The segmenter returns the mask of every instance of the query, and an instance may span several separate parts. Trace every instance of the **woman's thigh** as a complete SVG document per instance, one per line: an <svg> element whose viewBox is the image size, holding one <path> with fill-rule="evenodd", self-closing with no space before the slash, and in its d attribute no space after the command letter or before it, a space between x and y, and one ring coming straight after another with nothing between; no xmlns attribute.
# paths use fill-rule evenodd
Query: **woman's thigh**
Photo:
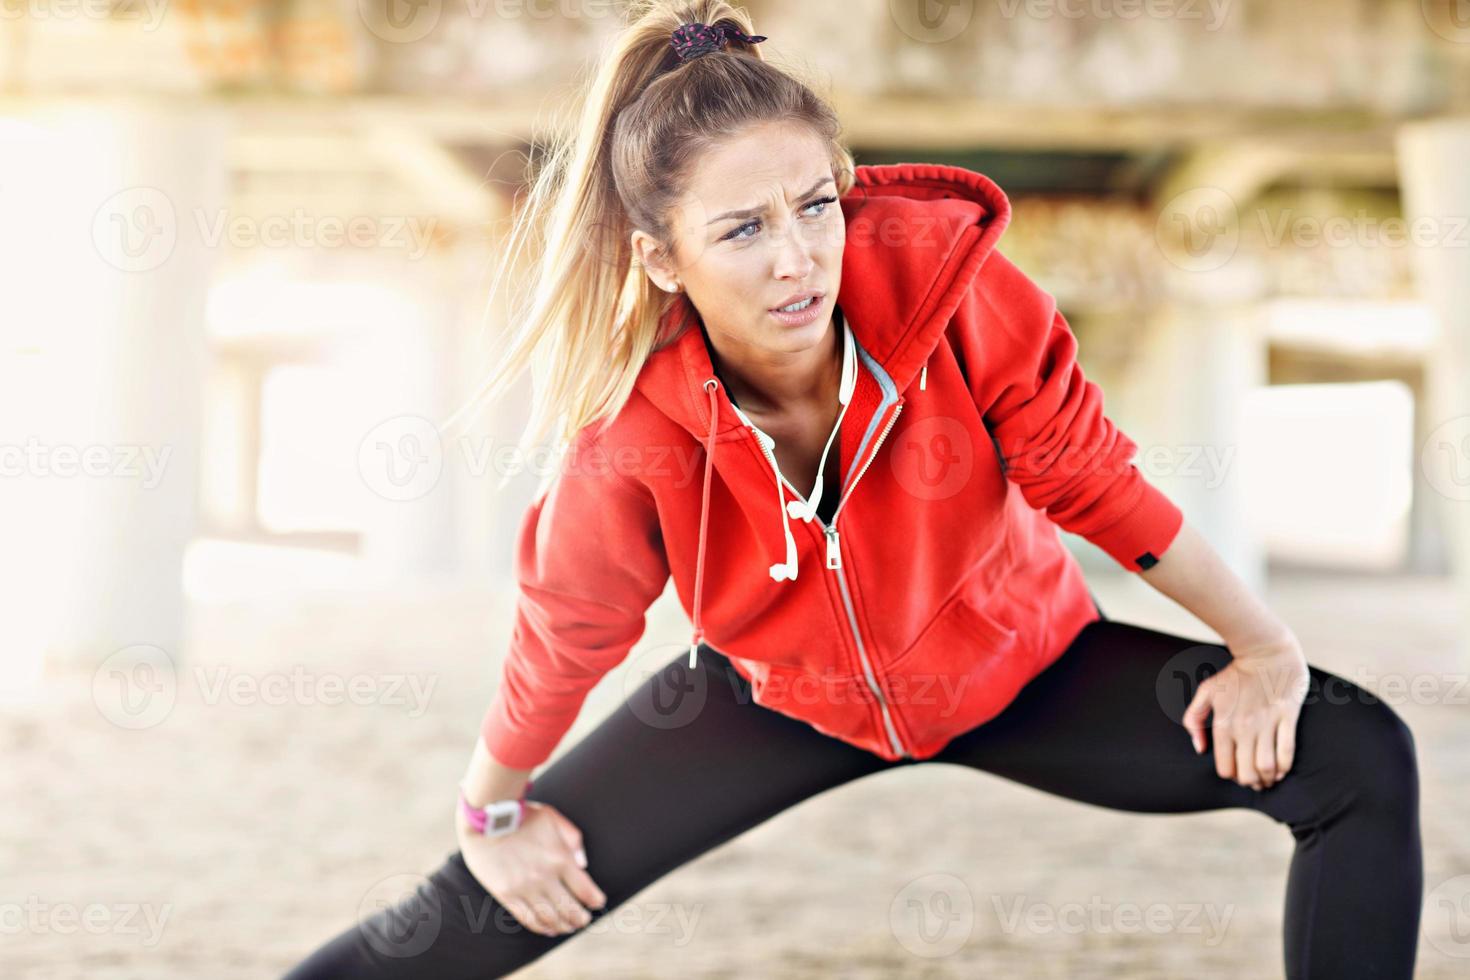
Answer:
<svg viewBox="0 0 1470 980"><path fill-rule="evenodd" d="M584 932L659 877L806 798L894 764L753 702L749 686L718 651L703 645L693 671L682 655L638 683L608 718L535 777L529 798L554 805L582 831L590 875L609 899ZM345 930L295 968L287 979L375 977L479 980L500 976L534 960L577 933L548 938L523 927L486 892L455 849L408 897Z"/></svg>
<svg viewBox="0 0 1470 980"><path fill-rule="evenodd" d="M1257 791L1220 776L1215 769L1213 733L1206 722L1207 750L1197 755L1181 719L1200 682L1227 666L1232 657L1224 645L1185 638L1115 620L1090 622L1056 661L1031 681L999 716L951 741L933 760L969 765L1055 794L1116 809L1162 813L1238 807L1253 807L1284 823L1298 825L1321 821L1371 782L1390 795L1400 789L1390 784L1413 766L1412 740L1405 725L1389 706L1351 681L1309 665L1310 683L1296 726L1296 752L1291 771L1273 786Z"/></svg>

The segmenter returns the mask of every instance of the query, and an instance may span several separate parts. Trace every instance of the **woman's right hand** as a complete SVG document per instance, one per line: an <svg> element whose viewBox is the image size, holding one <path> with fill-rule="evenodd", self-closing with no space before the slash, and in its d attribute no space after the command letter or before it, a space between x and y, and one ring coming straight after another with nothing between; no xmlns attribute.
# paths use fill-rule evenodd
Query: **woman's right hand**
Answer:
<svg viewBox="0 0 1470 980"><path fill-rule="evenodd" d="M507 834L487 838L469 826L461 815L457 823L459 844L466 866L485 889L525 927L543 935L554 936L581 929L592 920L588 908L602 908L607 898L585 870L586 862L580 830L552 805L526 799L524 818L517 829Z"/></svg>

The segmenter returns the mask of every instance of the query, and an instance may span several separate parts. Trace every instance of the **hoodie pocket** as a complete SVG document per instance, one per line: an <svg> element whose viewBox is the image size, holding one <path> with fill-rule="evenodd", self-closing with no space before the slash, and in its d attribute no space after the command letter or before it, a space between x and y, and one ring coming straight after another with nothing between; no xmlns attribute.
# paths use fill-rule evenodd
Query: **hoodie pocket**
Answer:
<svg viewBox="0 0 1470 980"><path fill-rule="evenodd" d="M1004 603L1004 593L998 590L992 597L977 599L964 591L951 598L905 651L883 668L882 686L891 703L897 706L921 746L933 740L939 732L951 733L973 726L997 713L1014 693L1023 661L1019 631L990 612L990 606Z"/></svg>
<svg viewBox="0 0 1470 980"><path fill-rule="evenodd" d="M860 741L874 736L874 726L869 717L875 700L862 674L832 669L794 667L767 661L744 661L750 672L752 692L756 703L805 722L822 733L850 741Z"/></svg>

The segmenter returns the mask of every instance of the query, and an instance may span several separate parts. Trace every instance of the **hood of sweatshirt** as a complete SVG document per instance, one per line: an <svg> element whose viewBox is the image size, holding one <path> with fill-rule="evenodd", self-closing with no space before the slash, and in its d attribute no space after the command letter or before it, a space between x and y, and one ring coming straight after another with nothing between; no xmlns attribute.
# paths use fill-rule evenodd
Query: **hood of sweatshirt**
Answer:
<svg viewBox="0 0 1470 980"><path fill-rule="evenodd" d="M858 165L854 187L839 199L846 226L841 282L836 300L862 349L874 357L902 392L918 374L964 295L1010 221L1011 205L1002 190L985 175L961 167L929 164ZM634 386L659 410L703 441L714 423L717 436L744 425L737 412L722 411L712 420L703 383L715 375L696 320L698 314L684 293L678 293L662 317L661 336L671 339L649 356ZM720 407L734 409L724 397Z"/></svg>
<svg viewBox="0 0 1470 980"><path fill-rule="evenodd" d="M885 415L891 425L906 389L918 378L958 307L1009 222L1012 213L1008 198L991 179L965 168L931 163L857 166L854 187L839 199L846 227L841 281L835 303L857 342L869 369L883 378L883 398L860 445L854 445L853 463L876 441L869 437ZM677 294L661 319L662 345L647 358L634 387L654 408L699 440L705 451L701 517L692 614L691 666L703 634L700 612L712 476L720 443L745 436L748 423L718 382L694 308L684 293ZM789 519L815 519L794 499L788 501L767 439L761 437L770 465L775 497L764 497L771 525L784 547L774 548L771 577L779 582L795 580L798 573Z"/></svg>

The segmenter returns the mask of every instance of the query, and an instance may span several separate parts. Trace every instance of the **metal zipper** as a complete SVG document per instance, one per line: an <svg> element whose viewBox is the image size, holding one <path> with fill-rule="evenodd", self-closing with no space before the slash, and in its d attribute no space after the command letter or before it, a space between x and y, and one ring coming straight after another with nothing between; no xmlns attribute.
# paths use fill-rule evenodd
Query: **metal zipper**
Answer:
<svg viewBox="0 0 1470 980"><path fill-rule="evenodd" d="M892 415L877 439L873 450L864 462L862 467L854 477L834 510L831 523L823 525L827 538L827 568L835 570L841 570L839 542L839 533L835 527L838 516L857 483L876 457L877 453L888 433L894 425L904 405L902 399L896 406Z"/></svg>
<svg viewBox="0 0 1470 980"><path fill-rule="evenodd" d="M888 709L888 702L878 684L878 677L873 671L873 665L867 656L867 646L863 646L863 636L857 628L857 613L853 609L853 596L847 587L847 577L842 572L842 553L839 549L836 520L868 467L872 465L888 434L898 420L898 413L904 410L904 403L900 400L873 446L873 450L863 462L863 467L856 474L832 512L831 526L818 519L828 542L828 568L836 572L836 584L842 595L842 608L847 614L848 629L853 630L853 641L857 646L857 658L863 666L863 678L867 683L867 687L878 701L878 707L883 717L883 728L888 736L888 742L894 752L904 758L912 758L894 726L894 718ZM773 470L777 473L781 472L781 466L753 426L747 426ZM805 499L792 487L792 492L805 503ZM781 482L791 486L783 477Z"/></svg>
<svg viewBox="0 0 1470 980"><path fill-rule="evenodd" d="M850 627L859 652L865 678L870 689L878 701L891 748L902 757L911 758L896 732L888 705L876 680L858 629L851 598L843 573L838 570L838 581Z"/></svg>
<svg viewBox="0 0 1470 980"><path fill-rule="evenodd" d="M849 624L860 658L867 684L878 701L891 747L901 757L912 758L899 738L886 700L877 681L858 627L851 596L841 564L839 538L835 525L842 508L851 495L857 483L875 458L886 436L896 422L899 414L904 406L900 401L862 467L855 476L833 513L832 523L823 527L827 538L827 567L837 573L838 582Z"/></svg>
<svg viewBox="0 0 1470 980"><path fill-rule="evenodd" d="M837 571L837 578L851 632L858 651L866 683L879 704L890 746L895 753L905 758L912 758L898 736L887 702L877 681L857 624L850 592L841 567L838 534L835 525L838 516L861 478L875 458L885 438L896 422L905 403L899 401L862 467L854 476L834 511L831 524L821 522L827 539L827 568ZM779 475L779 466L772 453L753 426L747 424L763 453L771 464L773 471ZM805 498L782 477L782 482L806 505Z"/></svg>

